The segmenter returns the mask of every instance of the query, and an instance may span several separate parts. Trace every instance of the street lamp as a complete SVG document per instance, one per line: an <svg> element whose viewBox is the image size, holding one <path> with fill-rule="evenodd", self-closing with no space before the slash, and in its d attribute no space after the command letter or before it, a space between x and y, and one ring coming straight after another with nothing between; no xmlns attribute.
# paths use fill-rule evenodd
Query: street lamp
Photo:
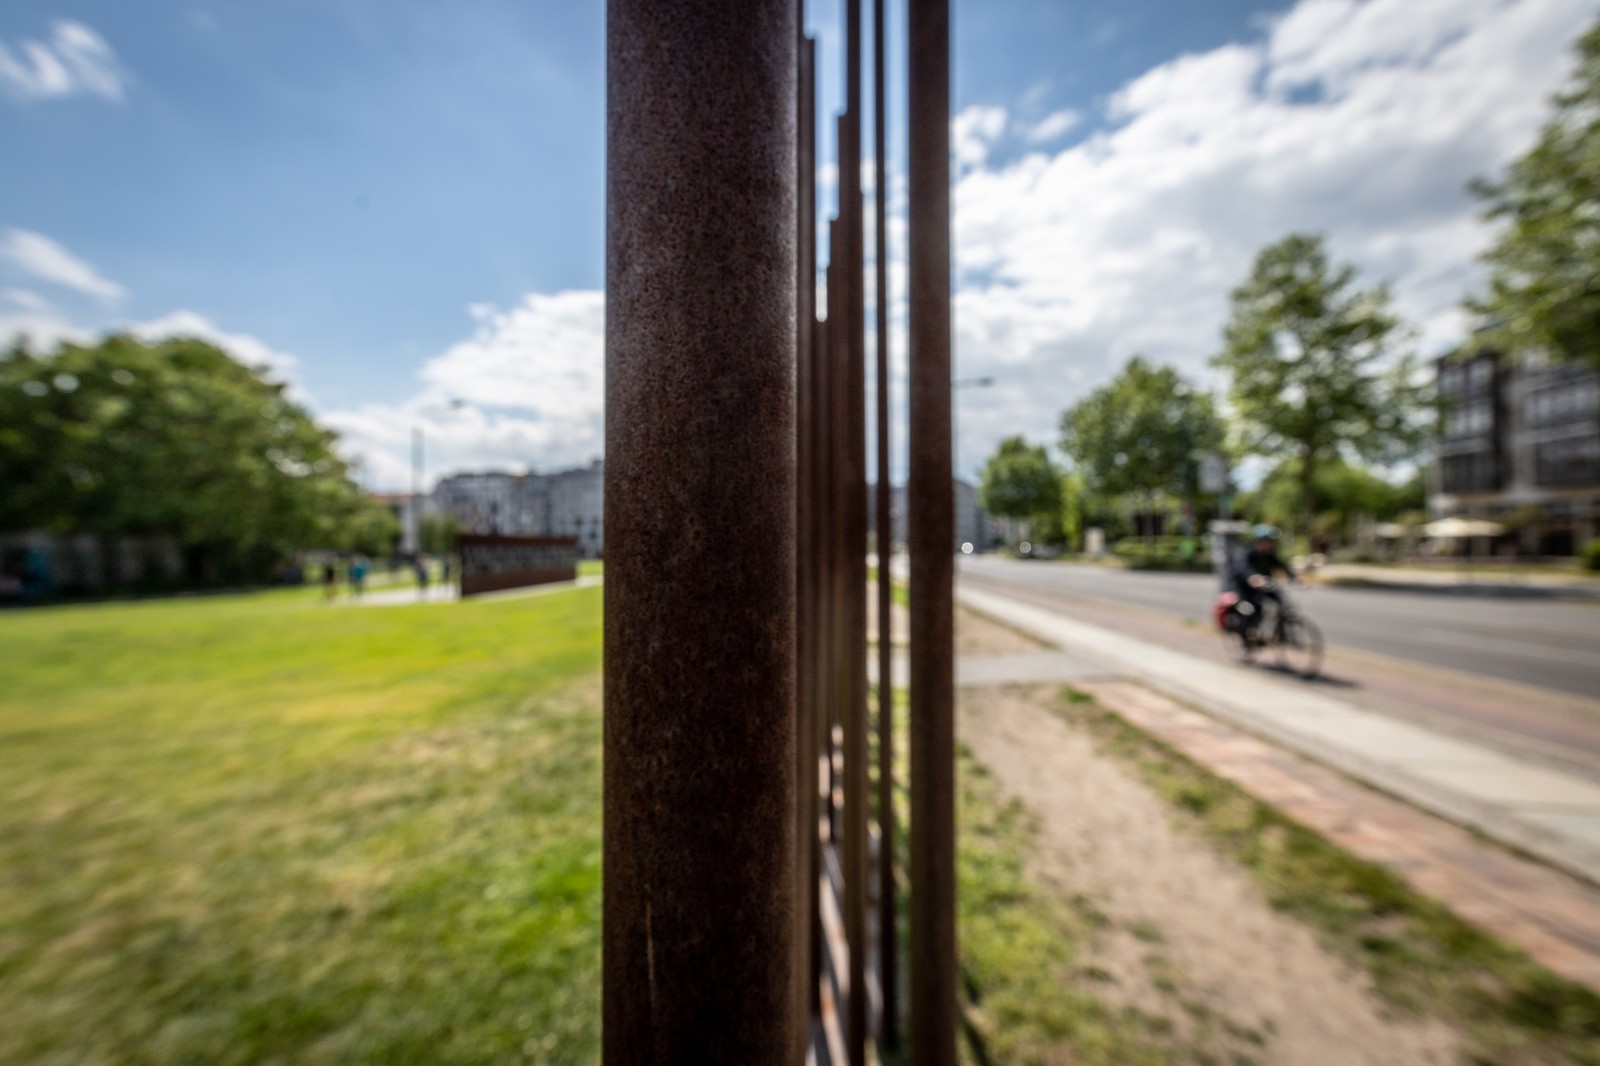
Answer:
<svg viewBox="0 0 1600 1066"><path fill-rule="evenodd" d="M959 460L957 405L954 401L954 392L966 389L991 387L996 382L992 375L953 380L951 384L952 393L951 416L952 458L952 472L954 481L959 483ZM956 532L958 540L962 539L962 524L958 515ZM973 540L981 539L980 533L975 528ZM974 510L973 515L974 526L978 525ZM955 492L954 484L951 491ZM959 493L957 499L959 506Z"/></svg>
<svg viewBox="0 0 1600 1066"><path fill-rule="evenodd" d="M990 387L996 383L992 375L968 378L953 380L950 386L953 392L965 389ZM956 412L956 404L952 403L952 469L955 476L959 479L959 461L958 434Z"/></svg>
<svg viewBox="0 0 1600 1066"><path fill-rule="evenodd" d="M420 554L422 550L421 535L422 487L424 472L425 439L422 423L415 423L412 430L412 489L410 507L411 540L413 553ZM467 404L462 398L451 397L446 402L447 410L458 410Z"/></svg>

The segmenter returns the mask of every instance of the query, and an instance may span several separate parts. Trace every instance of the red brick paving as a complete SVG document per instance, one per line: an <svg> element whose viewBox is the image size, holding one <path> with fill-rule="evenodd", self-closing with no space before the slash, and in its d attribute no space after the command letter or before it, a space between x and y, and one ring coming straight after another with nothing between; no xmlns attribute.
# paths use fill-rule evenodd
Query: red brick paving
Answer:
<svg viewBox="0 0 1600 1066"><path fill-rule="evenodd" d="M1521 950L1556 973L1600 992L1600 889L1482 841L1458 827L1190 709L1138 685L1125 682L1081 682L1075 685L1130 723L1357 856L1397 872L1415 889L1447 906L1456 915Z"/></svg>

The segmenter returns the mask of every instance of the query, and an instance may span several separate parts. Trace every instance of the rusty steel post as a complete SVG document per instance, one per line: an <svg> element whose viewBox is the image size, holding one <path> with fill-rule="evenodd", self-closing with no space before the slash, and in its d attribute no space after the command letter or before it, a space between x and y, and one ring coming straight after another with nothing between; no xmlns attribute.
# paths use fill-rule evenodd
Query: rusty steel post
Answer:
<svg viewBox="0 0 1600 1066"><path fill-rule="evenodd" d="M845 0L845 57L846 91L838 148L842 275L845 291L841 294L847 337L844 365L847 383L845 397L845 549L843 575L847 592L844 635L847 649L847 684L843 717L845 758L844 919L849 945L850 994L846 1006L846 1047L852 1066L865 1066L870 1017L866 985L868 945L869 825L870 789L868 743L866 653L866 452L864 307L864 237L861 171L862 127L861 0Z"/></svg>
<svg viewBox="0 0 1600 1066"><path fill-rule="evenodd" d="M796 0L797 30L799 31L797 132L796 381L796 552L797 556L796 845L794 868L796 883L794 975L797 1018L804 1020L797 1030L796 1063L804 1062L809 1033L807 1021L816 1009L815 951L817 918L817 820L816 671L815 541L811 534L815 509L814 442L815 223L814 42L803 34L803 0Z"/></svg>
<svg viewBox="0 0 1600 1066"><path fill-rule="evenodd" d="M827 744L829 783L830 843L838 847L844 835L843 782L839 769L840 752L834 735L842 725L848 680L848 648L844 638L847 597L843 576L846 536L843 507L845 495L844 426L847 339L842 297L842 265L836 258L841 242L842 223L836 216L829 223L830 262L826 270L827 298L827 391L825 425L829 496L826 502L826 519L829 544L828 558L829 613L825 638L829 645L829 671L827 695Z"/></svg>
<svg viewBox="0 0 1600 1066"><path fill-rule="evenodd" d="M951 415L951 274L949 162L949 0L909 0L909 147L910 470L907 496L910 567L911 669L910 712L911 795L910 900L910 1061L916 1066L953 1066L956 1062L957 1003L953 631L953 501Z"/></svg>
<svg viewBox="0 0 1600 1066"><path fill-rule="evenodd" d="M887 263L886 240L885 26L884 0L873 0L875 278L876 390L876 519L878 638L878 748L877 791L880 850L878 868L878 951L882 1006L879 1040L891 1052L899 1047L898 1002L898 949L895 868L895 838L893 740L894 707L891 572L893 534L891 513L889 404Z"/></svg>
<svg viewBox="0 0 1600 1066"><path fill-rule="evenodd" d="M796 12L792 0L700 1L662 5L651 0L609 0L607 32L606 484L608 536L604 655L603 1059L610 1066L699 1062L790 1063L796 1044L791 949L794 926L794 477Z"/></svg>

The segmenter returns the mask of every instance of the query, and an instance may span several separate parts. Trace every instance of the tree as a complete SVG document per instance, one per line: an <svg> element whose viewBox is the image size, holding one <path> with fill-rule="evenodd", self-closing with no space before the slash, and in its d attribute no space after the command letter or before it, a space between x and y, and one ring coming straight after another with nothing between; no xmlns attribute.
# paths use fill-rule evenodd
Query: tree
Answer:
<svg viewBox="0 0 1600 1066"><path fill-rule="evenodd" d="M420 534L421 547L424 552L434 555L447 555L453 553L456 549L457 538L461 530L461 524L456 518L448 514L433 512L422 515Z"/></svg>
<svg viewBox="0 0 1600 1066"><path fill-rule="evenodd" d="M1225 433L1210 394L1192 387L1173 367L1154 367L1136 355L1113 381L1094 392L1061 415L1061 448L1070 458L1087 494L1104 499L1137 494L1152 512L1164 492L1192 497L1196 488L1196 454L1221 448Z"/></svg>
<svg viewBox="0 0 1600 1066"><path fill-rule="evenodd" d="M984 468L979 489L980 504L993 515L1029 522L1058 515L1062 506L1062 489L1060 472L1051 461L1044 446L1029 446L1021 436L1015 436L1002 441Z"/></svg>
<svg viewBox="0 0 1600 1066"><path fill-rule="evenodd" d="M1241 420L1245 449L1270 458L1298 457L1299 530L1309 534L1316 506L1315 483L1321 467L1347 452L1376 462L1406 458L1421 441L1428 409L1422 387L1414 383L1412 358L1395 350L1401 323L1390 311L1387 287L1353 290L1354 267L1330 265L1320 236L1294 234L1260 252L1249 279L1232 294L1232 316L1224 332L1225 346L1212 362L1231 374L1230 397Z"/></svg>
<svg viewBox="0 0 1600 1066"><path fill-rule="evenodd" d="M334 449L336 435L323 429L262 370L246 367L210 343L186 337L147 344L127 335L111 335L92 345L63 344L50 354L36 355L20 344L0 356L0 528L109 535L172 535L183 543L192 581L259 579L297 548L338 546L343 542L381 540L383 526L370 513L381 508L360 492Z"/></svg>
<svg viewBox="0 0 1600 1066"><path fill-rule="evenodd" d="M1508 351L1538 349L1600 369L1600 26L1597 22L1577 43L1579 63L1568 86L1553 98L1554 111L1533 148L1511 166L1501 182L1475 181L1469 188L1488 203L1485 218L1505 225L1494 245L1483 256L1490 268L1488 296L1469 304L1490 324L1477 340Z"/></svg>
<svg viewBox="0 0 1600 1066"><path fill-rule="evenodd" d="M1335 457L1320 467L1314 480L1316 522L1314 531L1348 540L1355 530L1355 519L1391 520L1408 511L1422 508L1425 503L1425 487L1420 473L1398 486L1366 468ZM1275 524L1289 525L1298 519L1301 505L1300 458L1292 457L1282 461L1267 474L1257 491L1241 501L1241 511Z"/></svg>

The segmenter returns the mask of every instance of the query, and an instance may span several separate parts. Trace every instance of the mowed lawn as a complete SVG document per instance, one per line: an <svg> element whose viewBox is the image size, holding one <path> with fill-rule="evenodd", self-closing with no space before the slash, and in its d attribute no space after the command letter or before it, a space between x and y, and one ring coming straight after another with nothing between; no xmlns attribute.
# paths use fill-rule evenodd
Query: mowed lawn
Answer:
<svg viewBox="0 0 1600 1066"><path fill-rule="evenodd" d="M313 592L285 592L3 612L0 622L0 1063L315 1063L594 1062L598 1051L600 935L600 588L581 588L516 600L363 608L324 606Z"/></svg>

